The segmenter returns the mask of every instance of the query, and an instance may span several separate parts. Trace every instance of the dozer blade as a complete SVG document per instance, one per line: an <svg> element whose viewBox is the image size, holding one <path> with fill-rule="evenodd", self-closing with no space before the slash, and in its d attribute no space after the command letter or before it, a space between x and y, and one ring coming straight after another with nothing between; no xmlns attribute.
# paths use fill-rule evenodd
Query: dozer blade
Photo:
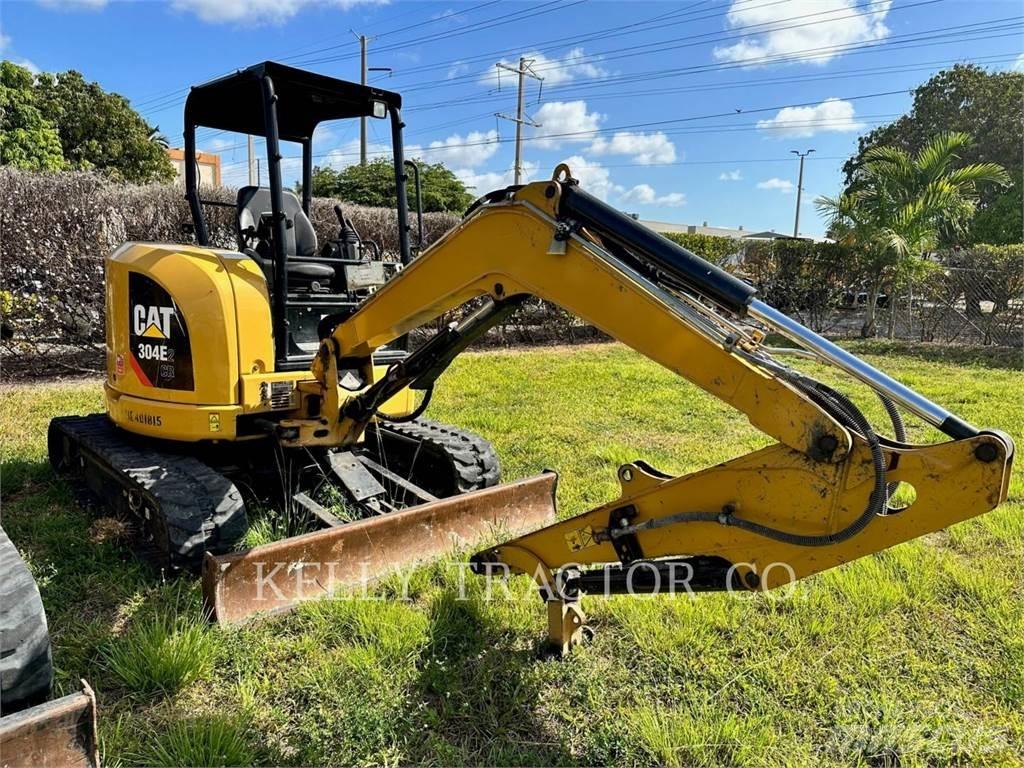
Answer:
<svg viewBox="0 0 1024 768"><path fill-rule="evenodd" d="M5 768L93 768L99 766L97 743L95 697L90 687L83 682L82 691L17 712L0 718L0 767Z"/></svg>
<svg viewBox="0 0 1024 768"><path fill-rule="evenodd" d="M483 546L497 534L517 535L554 523L557 474L547 473L535 477L454 496L379 516L282 540L241 552L218 556L207 554L203 570L203 592L207 608L219 624L237 623L255 614L283 612L304 601L326 597L336 591L357 588L406 567L436 559L458 548Z"/></svg>

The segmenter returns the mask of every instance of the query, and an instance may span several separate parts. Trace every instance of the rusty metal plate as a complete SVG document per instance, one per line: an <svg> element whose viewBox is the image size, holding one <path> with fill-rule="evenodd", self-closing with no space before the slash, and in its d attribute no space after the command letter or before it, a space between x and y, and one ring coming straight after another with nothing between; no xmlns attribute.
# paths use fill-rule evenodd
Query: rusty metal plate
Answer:
<svg viewBox="0 0 1024 768"><path fill-rule="evenodd" d="M558 475L547 473L535 477L439 500L380 516L275 542L243 552L217 556L207 554L203 569L203 589L206 605L215 620L223 624L239 622L255 614L285 611L304 601L322 598L338 590L360 587L400 569L433 560L459 549L483 546L496 535L512 537L541 528L555 521L555 491Z"/></svg>
<svg viewBox="0 0 1024 768"><path fill-rule="evenodd" d="M100 766L97 746L95 697L90 687L83 682L83 691L11 714L0 718L0 767L7 768L94 768Z"/></svg>

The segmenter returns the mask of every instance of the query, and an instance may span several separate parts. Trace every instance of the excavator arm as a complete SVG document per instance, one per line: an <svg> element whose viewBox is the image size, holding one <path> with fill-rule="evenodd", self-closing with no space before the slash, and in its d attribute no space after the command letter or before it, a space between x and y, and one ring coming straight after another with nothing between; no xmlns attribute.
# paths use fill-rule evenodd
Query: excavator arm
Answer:
<svg viewBox="0 0 1024 768"><path fill-rule="evenodd" d="M751 287L645 228L583 191L561 165L553 180L492 194L324 339L314 368L323 396L322 418L289 422L292 444L347 445L357 440L379 405L407 386L429 391L440 372L466 346L529 295L553 302L744 413L753 425L778 443L687 476L670 477L639 461L619 467L620 497L595 509L503 543L473 557L478 572L529 573L548 602L551 639L564 650L577 641L584 620L576 600L584 593L729 590L774 588L991 510L1006 498L1014 446L1008 435L981 431L759 301ZM875 389L893 416L896 438L903 438L897 404L943 431L951 440L933 445L912 445L879 435L851 399L782 363L763 341L768 330L792 337L804 355L835 365ZM370 377L373 350L452 309L482 297L482 306L462 323L445 329L378 380L351 396L337 382L347 371ZM912 486L917 498L900 510L889 499L899 483Z"/></svg>

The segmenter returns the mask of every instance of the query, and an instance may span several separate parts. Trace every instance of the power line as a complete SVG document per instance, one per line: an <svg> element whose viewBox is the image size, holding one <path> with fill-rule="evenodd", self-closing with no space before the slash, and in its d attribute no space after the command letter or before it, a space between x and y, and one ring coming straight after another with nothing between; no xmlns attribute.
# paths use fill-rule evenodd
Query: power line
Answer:
<svg viewBox="0 0 1024 768"><path fill-rule="evenodd" d="M704 83L668 88L629 92L632 98L669 93L715 91L743 87L797 82L857 79L864 75L878 73L892 74L906 72L929 70L933 67L953 64L966 60L959 58L912 62L902 66L888 66L858 69L836 74L806 75L783 78L768 78L744 81L732 81L725 83ZM489 110L464 118L426 126L419 126L406 137L422 135L434 130L465 125L481 118L491 116L493 112ZM974 62L990 64L1013 61L1017 58L1017 53L1006 53L973 59ZM620 94L589 94L584 94L588 100L603 98L619 98ZM245 144L232 144L215 150L221 152L241 148ZM433 105L407 108L406 112L432 109ZM437 106L449 106L456 102L449 101L439 102ZM208 140L215 135L228 132L219 130L204 139ZM468 101L479 102L479 98Z"/></svg>
<svg viewBox="0 0 1024 768"><path fill-rule="evenodd" d="M298 52L280 59L282 61L294 60L343 47L347 44L351 44L351 40L344 43ZM435 19L425 20L406 26L380 33L375 36L379 38L445 20L446 17L442 16ZM459 13L468 13L501 2L501 0L488 0ZM397 15L395 18L405 17L421 9L417 8L406 13Z"/></svg>
<svg viewBox="0 0 1024 768"><path fill-rule="evenodd" d="M674 86L666 88L628 91L630 98L661 94L738 89L750 86L804 82L811 82L850 79L854 73L868 73L881 72L894 73L928 69L935 65L946 65L969 60L962 58L913 63L903 66L890 66L860 69L831 74L811 75L798 75L787 77L702 83L684 86ZM598 93L596 90L609 87L600 81L592 83L582 83L576 87L560 88L559 97L582 98L593 100L608 98L621 98L621 93ZM495 96L487 99L475 98L451 99L423 104L407 108L405 112L424 111L441 106L449 107L463 103L475 103L495 101L500 97ZM980 57L969 61L992 63L1015 60L1018 54L1009 52L988 57Z"/></svg>
<svg viewBox="0 0 1024 768"><path fill-rule="evenodd" d="M844 128L850 125L850 119L812 120L788 121L773 124L767 127L758 123L747 123L736 125L724 124L675 129L661 132L666 136L679 136L732 133L781 131L787 129L833 129ZM423 146L415 148L415 155L430 153L443 153L450 150L478 146L502 145L512 143L514 139L502 139L498 138L479 142L456 144L445 144L438 141L437 146ZM900 113L884 113L876 115L863 115L858 118L863 121L871 121L859 125L874 126L898 116ZM323 152L314 154L313 158L336 157L359 157L359 151L340 151L336 148ZM658 165L663 163L637 163L615 166L607 165L604 167L620 167ZM246 161L239 161L222 165L222 167L243 166ZM221 152L244 147L244 143L223 148ZM695 161L668 163L666 165L689 164ZM580 138L585 141L596 137L588 135ZM289 159L299 159L302 155L289 155ZM538 137L543 140L548 137ZM511 165L509 171L515 168ZM377 155L384 156L384 152Z"/></svg>
<svg viewBox="0 0 1024 768"><path fill-rule="evenodd" d="M166 93L144 99L136 103L136 108L144 104L155 104L153 103L163 104L169 97L176 101L176 96L187 92L191 86L185 86ZM442 17L438 19L424 21L417 24L381 33L376 37L383 37L397 32L416 27L443 20ZM496 4L499 0L488 0L488 1L461 12L468 13L477 9ZM308 54L295 54L281 58L282 62L308 55L318 52L314 50ZM382 52L389 50L393 50L399 47L393 45L382 50ZM551 0L547 5L559 2L562 0ZM576 0L576 3L570 3L571 6L580 2L584 2L586 0ZM406 14L400 14L393 18L398 18ZM231 72L226 72L218 76L223 76ZM516 14L521 14L525 11L517 11ZM417 41L408 41L411 44ZM332 46L333 49L341 46ZM348 45L353 44L349 40ZM494 19L483 21L494 21ZM499 19L504 17L495 17Z"/></svg>
<svg viewBox="0 0 1024 768"><path fill-rule="evenodd" d="M814 47L772 56L755 56L710 64L704 64L612 76L597 75L577 80L577 87L582 83L600 82L604 84L628 83L656 76L660 77L699 71L717 71L758 65L792 63L809 59L817 59L827 55L838 55L853 50L886 46L898 46L903 43L920 40L954 38L961 40L963 35L990 31L1016 29L1024 16L1014 16L965 24L952 27L946 26L892 36L881 40L857 42ZM673 43L657 50L650 50L651 46L661 45L664 41L597 53L566 63L554 63L538 68L538 73L576 65L580 62L593 63L629 58L638 55L646 56L680 48L712 44L728 39L735 39L763 33L759 32L737 36L687 43ZM445 81L426 81L403 87L403 93L411 93L428 88L450 87L462 84L454 79ZM908 8L940 2L945 0L921 0L917 3L900 7ZM776 28L770 31L782 31L807 26L807 23ZM560 93L570 89L574 86L560 86ZM618 51L616 56L606 55Z"/></svg>
<svg viewBox="0 0 1024 768"><path fill-rule="evenodd" d="M661 120L612 126L581 131L573 131L523 138L523 141L550 141L554 139L570 139L574 137L588 138L604 133L624 131L639 128L648 128L725 117L732 117L738 113L734 110L730 112L721 112ZM440 146L423 148L420 152L439 151L488 145L508 143L512 140L498 138L492 140L465 142L458 144L441 144ZM743 110L741 114L747 115L774 112L789 108L816 106L818 101L803 102L770 106ZM905 89L838 97L842 101L855 101L907 93ZM317 154L313 157L338 156L344 156L348 153L339 153L335 151ZM715 130L724 130L720 127Z"/></svg>
<svg viewBox="0 0 1024 768"><path fill-rule="evenodd" d="M588 0L574 0L565 4L560 0L549 0L534 8L514 11L510 13L477 22L462 29L401 41L381 48L379 52L385 52L397 50L419 44L423 44L445 40L483 30L570 8ZM316 59L304 60L299 63L305 66L351 59L354 55L345 55Z"/></svg>
<svg viewBox="0 0 1024 768"><path fill-rule="evenodd" d="M559 96L564 96L584 87L593 88L604 88L694 74L746 68L754 64L773 64L792 63L807 59L818 58L818 54L828 51L836 51L837 45L804 49L767 60L759 58L744 59L740 61L645 71L621 76L583 78L574 86L564 86L559 89ZM983 41L1016 36L1022 25L1018 22L994 27L964 31L956 27L952 32L888 41L844 45L841 52L845 55L872 53L882 48L895 47L902 49L934 46L936 41L954 37L957 42ZM412 107L406 110L411 111L470 102L479 102L479 97L467 97L463 99L450 98L443 101ZM998 34L981 34L989 31L1013 30Z"/></svg>
<svg viewBox="0 0 1024 768"><path fill-rule="evenodd" d="M861 16L856 13L829 19L764 29L760 28L771 25L845 11L847 7L806 14L799 14L792 17L738 27L732 30L743 34L731 34L715 31L640 44L588 54L570 62L551 62L547 65L538 68L538 72L562 69L582 63L590 63L627 58L635 54L624 54L624 52L641 52L645 55L695 45L703 45L773 32L790 30L811 25L844 20ZM900 10L946 1L944 0L919 0L918 2L900 6ZM463 76L446 80L445 85L457 85L464 81L475 79L479 76ZM853 8L864 8L889 2L887 0L871 0ZM413 88L406 87L405 92L441 83L436 80L418 84ZM699 40L715 35L721 36L710 40ZM680 43L681 40L698 41L687 44ZM650 50L659 45L667 46L657 50ZM775 1L764 5L775 5Z"/></svg>
<svg viewBox="0 0 1024 768"><path fill-rule="evenodd" d="M656 24L659 29L669 26L722 16L720 12L692 19L670 22L664 19L694 13L688 10L703 3L702 0L684 8L660 14L647 19L629 24L600 29L573 37L562 37L498 49L468 57L463 57L405 69L397 76L401 77L420 72L447 68L453 65L478 61L482 62L523 50L528 50L532 53L543 53L545 46L564 48L573 45L613 36L618 37L650 31L644 27ZM755 0L736 0L732 7L739 7ZM790 0L773 0L762 5L776 5ZM758 8L764 6L752 6Z"/></svg>

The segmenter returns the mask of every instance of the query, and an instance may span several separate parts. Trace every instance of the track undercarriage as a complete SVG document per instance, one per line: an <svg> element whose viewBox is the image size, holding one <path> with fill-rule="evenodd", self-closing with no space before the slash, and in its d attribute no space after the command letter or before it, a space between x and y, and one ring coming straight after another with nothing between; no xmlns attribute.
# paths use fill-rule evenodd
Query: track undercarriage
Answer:
<svg viewBox="0 0 1024 768"><path fill-rule="evenodd" d="M48 437L50 461L56 471L69 477L82 492L85 503L94 502L128 524L135 553L158 570L199 572L206 553L224 554L240 548L255 510L270 510L286 519L286 536L390 514L414 506L497 485L501 471L493 446L480 435L421 418L403 423L376 422L368 427L365 440L354 450L283 449L270 440L211 446L190 455L183 446L140 437L117 428L104 413L55 419L51 423Z"/></svg>

